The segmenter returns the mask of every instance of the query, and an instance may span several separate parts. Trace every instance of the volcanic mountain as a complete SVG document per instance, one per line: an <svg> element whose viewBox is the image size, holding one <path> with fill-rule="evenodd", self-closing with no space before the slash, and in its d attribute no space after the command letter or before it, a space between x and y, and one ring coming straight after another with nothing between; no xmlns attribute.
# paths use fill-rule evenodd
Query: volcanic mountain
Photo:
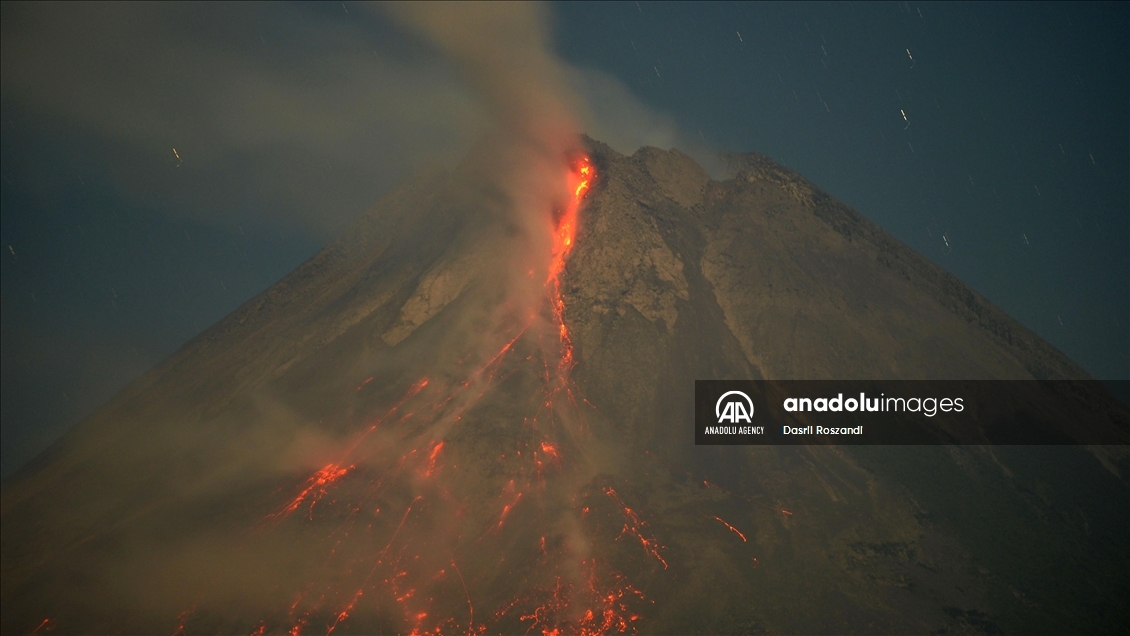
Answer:
<svg viewBox="0 0 1130 636"><path fill-rule="evenodd" d="M586 137L587 157L572 163L571 197L557 212L553 262L525 273L506 257L516 230L494 212L501 195L482 182L482 156L452 171L427 168L360 217L342 237L139 379L2 487L2 626L4 633L849 633L1097 633L1130 624L1130 465L1125 447L1043 446L694 446L692 423L695 379L1087 379L1080 367L959 281L799 175L758 154L730 155L736 175L717 182L682 152L643 148L628 157ZM523 303L513 289L534 289L538 303ZM1124 413L1108 394L1092 398Z"/></svg>

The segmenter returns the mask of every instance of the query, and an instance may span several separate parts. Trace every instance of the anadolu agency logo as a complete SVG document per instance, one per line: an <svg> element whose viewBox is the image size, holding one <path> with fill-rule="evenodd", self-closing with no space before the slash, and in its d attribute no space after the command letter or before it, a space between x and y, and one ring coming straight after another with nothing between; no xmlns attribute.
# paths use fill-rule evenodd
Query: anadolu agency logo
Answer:
<svg viewBox="0 0 1130 636"><path fill-rule="evenodd" d="M743 422L752 423L751 418L754 412L754 405L749 396L743 392L734 390L723 393L716 403L715 413L718 424L730 423L735 424Z"/></svg>

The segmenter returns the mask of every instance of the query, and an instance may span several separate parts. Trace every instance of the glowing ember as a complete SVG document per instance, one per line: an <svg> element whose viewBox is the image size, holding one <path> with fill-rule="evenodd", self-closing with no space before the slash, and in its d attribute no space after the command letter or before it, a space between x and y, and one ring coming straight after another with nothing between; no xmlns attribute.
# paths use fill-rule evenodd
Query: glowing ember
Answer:
<svg viewBox="0 0 1130 636"><path fill-rule="evenodd" d="M383 415L375 421L359 435L357 439L347 448L341 461L343 464L345 458L348 458L364 440L369 435L401 409L406 403L422 391L429 383L429 379L425 377L415 382L401 399L396 403ZM373 378L369 377L357 390L359 390Z"/></svg>
<svg viewBox="0 0 1130 636"><path fill-rule="evenodd" d="M556 446L546 441L543 441L540 448L542 452L549 460L554 461L558 460L559 458Z"/></svg>
<svg viewBox="0 0 1130 636"><path fill-rule="evenodd" d="M568 470L577 438L569 438L584 415L574 408L582 399L570 377L574 362L561 279L577 235L579 210L598 176L588 157L581 157L568 167L568 203L553 216L552 247L544 290L550 324L537 323L539 314L499 323L493 333L498 347L464 377L438 381L420 378L380 416L369 420L344 444L340 455L305 479L281 509L267 516L270 529L284 522L327 525L325 567L335 574L327 584L315 578L287 601L279 616L258 623L253 635L288 629L293 636L311 630L328 634L357 631L354 621L369 621L373 616L396 617L388 631L416 634L511 632L519 628L545 635L579 634L589 636L634 632L645 597L622 576L568 551L556 518L544 517L548 499L558 495L546 483L546 472ZM457 481L460 446L447 444L446 434L492 389L528 362L537 365L543 384L535 396L536 412L523 418L522 435L499 458L519 465L490 511L475 511L463 500ZM522 541L535 542L528 547L544 567L545 578L523 580L508 601L477 617L472 599L483 579L465 578L455 558L467 567L495 545L507 550ZM603 492L618 505L624 520L622 535L632 535L666 569L663 548L646 530L646 523L609 487ZM509 529L505 526L520 503L523 518L536 518L546 526L527 538L523 528ZM361 377L343 391L359 400L372 391L375 376ZM454 529L450 543L435 540L436 526ZM575 509L578 519L599 513L586 506ZM387 510L404 511L393 529ZM502 552L498 564L509 567L510 552ZM183 632L190 611L180 615L178 631ZM290 518L303 505L309 508L306 517ZM459 360L459 365L483 358L469 354ZM534 352L522 346L536 338ZM524 361L510 354L526 350ZM468 527L468 519L478 519L479 527ZM314 505L320 505L318 519L313 518Z"/></svg>
<svg viewBox="0 0 1130 636"><path fill-rule="evenodd" d="M726 526L730 530L735 533L741 538L742 542L747 542L746 536L742 533L739 530L729 523L717 516L711 517Z"/></svg>
<svg viewBox="0 0 1130 636"><path fill-rule="evenodd" d="M35 636L52 630L54 626L54 620L51 618L45 618L31 633L30 631L31 636ZM182 626L177 629L183 629L183 624Z"/></svg>
<svg viewBox="0 0 1130 636"><path fill-rule="evenodd" d="M310 515L318 501L327 493L330 486L346 474L353 466L341 467L334 463L330 463L318 471L306 482L305 486L293 500L280 511L271 515L272 518L287 517L308 499L310 503Z"/></svg>
<svg viewBox="0 0 1130 636"><path fill-rule="evenodd" d="M195 612L196 608L194 605L193 607L180 613L177 618L178 624L177 629L173 632L173 636L182 635L186 633L186 624L189 617Z"/></svg>
<svg viewBox="0 0 1130 636"><path fill-rule="evenodd" d="M499 530L503 527L506 517L517 504L522 497L522 493L518 492L511 503L504 505L500 517L498 524Z"/></svg>
<svg viewBox="0 0 1130 636"><path fill-rule="evenodd" d="M425 477L432 477L437 471L437 459L444 446L445 442L441 441L435 444L429 456L427 468L425 472Z"/></svg>
<svg viewBox="0 0 1130 636"><path fill-rule="evenodd" d="M357 590L354 596L346 606L346 607L339 612L332 623L327 630L327 636L333 632L341 622L348 618L349 615L353 610L363 594L363 588Z"/></svg>
<svg viewBox="0 0 1130 636"><path fill-rule="evenodd" d="M647 554L655 558L667 569L668 564L659 551L662 547L653 539L646 538L642 531L646 523L641 520L636 512L627 506L621 499L614 489L607 486L604 490L605 494L615 501L621 509L626 519L621 534L630 534L638 539Z"/></svg>
<svg viewBox="0 0 1130 636"><path fill-rule="evenodd" d="M550 289L550 302L554 323L557 328L560 345L560 357L557 370L560 378L566 378L573 365L572 342L564 319L565 305L560 285L560 275L564 268L566 259L573 246L576 234L578 213L583 199L596 176L595 171L588 158L583 156L576 164L574 170L570 175L570 180L573 184L573 199L566 207L557 225L547 285Z"/></svg>
<svg viewBox="0 0 1130 636"><path fill-rule="evenodd" d="M610 586L601 584L596 561L590 558L582 562L582 568L588 572L584 586L574 586L557 577L551 589L537 591L528 599L520 599L496 614L496 619L510 611L514 606L527 600L537 604L533 609L519 617L520 622L529 623L526 629L527 634L537 630L544 636L559 636L563 634L577 634L583 636L603 636L608 634L634 632L634 622L641 618L630 606L647 599L620 575L612 574ZM584 608L583 612L574 609L575 603Z"/></svg>
<svg viewBox="0 0 1130 636"><path fill-rule="evenodd" d="M595 172L588 158L584 157L579 160L570 176L573 192L573 198L565 208L556 228L553 250L553 258L549 271L548 284L556 281L564 267L565 258L572 249L576 234L578 213L582 200L588 191L595 176Z"/></svg>

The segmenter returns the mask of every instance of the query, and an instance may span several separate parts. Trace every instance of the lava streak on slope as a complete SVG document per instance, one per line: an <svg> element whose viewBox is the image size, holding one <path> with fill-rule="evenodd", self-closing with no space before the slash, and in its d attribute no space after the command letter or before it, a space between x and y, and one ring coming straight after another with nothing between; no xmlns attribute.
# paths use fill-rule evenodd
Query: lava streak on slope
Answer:
<svg viewBox="0 0 1130 636"><path fill-rule="evenodd" d="M734 533L740 538L742 542L747 542L746 536L735 527L729 523L717 516L712 516L713 519L721 523L727 528Z"/></svg>
<svg viewBox="0 0 1130 636"><path fill-rule="evenodd" d="M613 488L607 486L603 492L618 505L622 512L625 520L621 535L628 534L636 538L640 543L646 554L654 558L662 564L664 569L668 569L668 563L663 557L660 551L662 547L654 538L650 538L644 535L643 528L647 525L632 508L628 507Z"/></svg>
<svg viewBox="0 0 1130 636"><path fill-rule="evenodd" d="M291 514L305 502L309 500L309 513L312 517L315 504L328 492L330 486L342 478L353 466L343 467L331 462L312 475L307 481L303 489L280 511L271 515L271 518L285 517Z"/></svg>
<svg viewBox="0 0 1130 636"><path fill-rule="evenodd" d="M555 395L563 389L571 399L573 395L568 376L574 363L572 341L564 320L565 304L561 289L561 277L567 257L574 245L577 230L579 210L596 177L595 170L587 156L583 156L574 162L568 183L573 196L557 220L547 283L553 320L559 339L560 355L557 366L557 376L558 384L549 393L549 398Z"/></svg>
<svg viewBox="0 0 1130 636"><path fill-rule="evenodd" d="M576 234L579 209L596 176L595 171L588 157L580 157L570 171L569 186L572 192L572 197L569 202L561 212L554 234L552 256L547 283L557 284L568 254L572 250Z"/></svg>

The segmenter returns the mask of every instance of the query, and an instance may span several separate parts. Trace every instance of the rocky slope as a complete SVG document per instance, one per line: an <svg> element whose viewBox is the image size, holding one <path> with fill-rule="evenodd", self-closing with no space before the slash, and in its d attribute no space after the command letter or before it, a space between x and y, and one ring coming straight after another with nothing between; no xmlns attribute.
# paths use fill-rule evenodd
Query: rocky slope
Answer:
<svg viewBox="0 0 1130 636"><path fill-rule="evenodd" d="M5 634L50 627L57 633L119 632L301 633L497 633L963 633L1115 631L1130 619L1130 498L1125 447L695 447L692 425L694 379L1085 379L1082 369L975 292L800 176L760 155L733 155L736 176L719 183L681 152L644 148L629 157L586 139L596 173L559 286L571 363L553 333L530 329L498 308L508 233L474 158L453 173L428 169L390 195L320 254L191 342L76 428L48 453L3 486L1 625ZM549 298L539 321L557 321Z"/></svg>

